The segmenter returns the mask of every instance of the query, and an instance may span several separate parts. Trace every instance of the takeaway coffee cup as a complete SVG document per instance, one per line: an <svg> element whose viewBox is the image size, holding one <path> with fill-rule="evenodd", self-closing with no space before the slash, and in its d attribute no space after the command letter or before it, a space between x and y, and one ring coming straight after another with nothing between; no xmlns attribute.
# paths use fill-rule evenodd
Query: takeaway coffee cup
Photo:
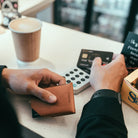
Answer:
<svg viewBox="0 0 138 138"><path fill-rule="evenodd" d="M25 62L29 63L35 61L39 58L40 46L41 28L42 24L41 21L35 18L30 18L26 17L28 18L19 18L14 20L10 22L9 27L10 31L11 30L14 43L17 59L18 62L20 63Z"/></svg>

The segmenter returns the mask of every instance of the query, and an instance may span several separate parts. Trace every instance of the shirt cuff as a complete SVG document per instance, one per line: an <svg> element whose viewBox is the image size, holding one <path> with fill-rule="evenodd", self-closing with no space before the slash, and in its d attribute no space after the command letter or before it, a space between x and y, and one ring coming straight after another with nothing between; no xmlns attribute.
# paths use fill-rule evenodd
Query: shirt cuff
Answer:
<svg viewBox="0 0 138 138"><path fill-rule="evenodd" d="M92 99L95 98L103 97L110 98L116 98L121 105L122 100L121 102L121 94L109 89L102 89L97 91L93 94Z"/></svg>
<svg viewBox="0 0 138 138"><path fill-rule="evenodd" d="M8 67L4 65L0 65L0 85L2 85L2 81L1 83L2 77L2 72L4 68L6 68Z"/></svg>

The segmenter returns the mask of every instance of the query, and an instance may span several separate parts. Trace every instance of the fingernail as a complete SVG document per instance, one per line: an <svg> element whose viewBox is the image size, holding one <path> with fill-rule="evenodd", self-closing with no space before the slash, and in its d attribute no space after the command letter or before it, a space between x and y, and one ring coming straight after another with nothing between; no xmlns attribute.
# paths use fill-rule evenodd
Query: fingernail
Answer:
<svg viewBox="0 0 138 138"><path fill-rule="evenodd" d="M55 101L57 100L56 96L52 95L50 96L49 97L48 102L51 103L57 102Z"/></svg>

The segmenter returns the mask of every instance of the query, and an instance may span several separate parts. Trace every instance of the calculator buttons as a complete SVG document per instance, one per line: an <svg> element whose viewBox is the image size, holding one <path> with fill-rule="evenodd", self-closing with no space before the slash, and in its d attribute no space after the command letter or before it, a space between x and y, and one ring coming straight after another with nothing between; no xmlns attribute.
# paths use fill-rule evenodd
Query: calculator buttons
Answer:
<svg viewBox="0 0 138 138"><path fill-rule="evenodd" d="M74 71L78 71L78 69L74 69Z"/></svg>
<svg viewBox="0 0 138 138"><path fill-rule="evenodd" d="M81 72L78 74L82 75L85 73Z"/></svg>
<svg viewBox="0 0 138 138"><path fill-rule="evenodd" d="M66 82L67 83L73 82L71 83L73 83L73 88L74 94L77 94L83 90L90 86L89 79L89 74L80 69L81 68L76 67L74 68L72 68L67 71L62 75L65 76Z"/></svg>
<svg viewBox="0 0 138 138"><path fill-rule="evenodd" d="M70 74L65 74L65 76L70 76Z"/></svg>
<svg viewBox="0 0 138 138"><path fill-rule="evenodd" d="M72 76L71 80L75 80L74 76L73 78Z"/></svg>
<svg viewBox="0 0 138 138"><path fill-rule="evenodd" d="M85 76L86 79L89 79L89 76Z"/></svg>
<svg viewBox="0 0 138 138"><path fill-rule="evenodd" d="M78 84L81 84L81 82L79 81L75 82Z"/></svg>
<svg viewBox="0 0 138 138"><path fill-rule="evenodd" d="M77 84L73 84L73 87L77 87Z"/></svg>
<svg viewBox="0 0 138 138"><path fill-rule="evenodd" d="M65 82L69 83L72 81L68 80Z"/></svg>
<svg viewBox="0 0 138 138"><path fill-rule="evenodd" d="M78 76L80 75L75 75L76 78L80 77Z"/></svg>
<svg viewBox="0 0 138 138"><path fill-rule="evenodd" d="M73 74L75 72L71 71L70 70L70 74Z"/></svg>
<svg viewBox="0 0 138 138"><path fill-rule="evenodd" d="M85 81L84 77L83 79L82 77L81 81Z"/></svg>

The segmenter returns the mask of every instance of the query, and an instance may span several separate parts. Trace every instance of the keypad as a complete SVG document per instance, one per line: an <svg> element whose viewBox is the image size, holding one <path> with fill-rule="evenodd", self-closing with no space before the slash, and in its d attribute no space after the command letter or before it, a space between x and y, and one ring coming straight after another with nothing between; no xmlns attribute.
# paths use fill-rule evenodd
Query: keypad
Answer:
<svg viewBox="0 0 138 138"><path fill-rule="evenodd" d="M68 83L72 82L73 84L74 93L76 94L83 90L90 85L89 82L89 74L85 72L79 68L77 67L73 67L75 68L72 68L66 71L67 72L63 74L63 78L64 76L66 80L66 83Z"/></svg>

